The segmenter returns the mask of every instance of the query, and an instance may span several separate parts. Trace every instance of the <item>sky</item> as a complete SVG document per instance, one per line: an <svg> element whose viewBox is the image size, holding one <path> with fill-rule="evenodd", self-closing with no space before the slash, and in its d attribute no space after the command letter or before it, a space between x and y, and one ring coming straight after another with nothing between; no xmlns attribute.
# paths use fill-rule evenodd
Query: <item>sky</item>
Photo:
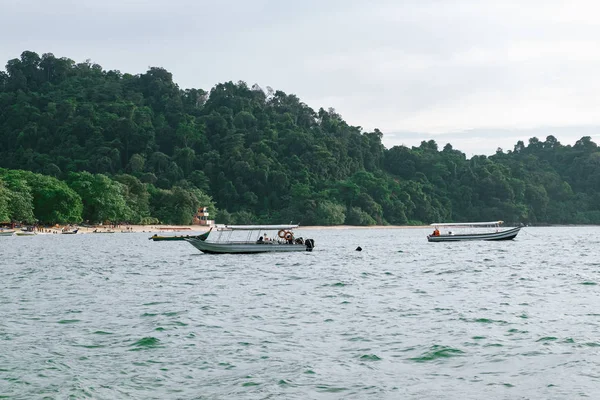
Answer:
<svg viewBox="0 0 600 400"><path fill-rule="evenodd" d="M542 140L552 134L566 146L587 135L600 144L600 23L600 2L593 0L547 1L479 0L229 0L215 1L193 0L0 0L0 65L28 50L42 54L48 52L80 62L88 59L106 68L134 74L145 72L151 65L169 70L180 87L210 89L220 82L241 80L293 94L314 109L333 107L348 123L370 131L378 127L383 133L383 143L388 148L395 145L418 146L421 141L435 139L441 149L447 143L471 156L512 149L519 139L526 143L533 135Z"/></svg>

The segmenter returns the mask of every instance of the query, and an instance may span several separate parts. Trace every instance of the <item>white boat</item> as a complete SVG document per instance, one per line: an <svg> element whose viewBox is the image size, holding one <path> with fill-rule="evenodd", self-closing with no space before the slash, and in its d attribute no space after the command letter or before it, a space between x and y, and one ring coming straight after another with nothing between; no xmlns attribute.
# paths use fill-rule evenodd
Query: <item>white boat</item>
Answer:
<svg viewBox="0 0 600 400"><path fill-rule="evenodd" d="M447 242L456 241L479 240L493 241L506 240L511 240L516 237L521 228L517 227L502 229L503 221L493 221L491 222L453 223L437 223L431 224L434 228L434 232L427 236L428 242ZM458 229L458 234L452 230ZM443 233L439 230L442 229Z"/></svg>
<svg viewBox="0 0 600 400"><path fill-rule="evenodd" d="M103 230L93 229L95 230L90 233L104 234L107 233L115 233L115 231L113 230Z"/></svg>
<svg viewBox="0 0 600 400"><path fill-rule="evenodd" d="M33 227L26 227L28 228L23 228L15 233L18 236L33 236L37 235Z"/></svg>
<svg viewBox="0 0 600 400"><path fill-rule="evenodd" d="M0 236L13 236L13 235L15 232L15 230L9 229L0 229Z"/></svg>
<svg viewBox="0 0 600 400"><path fill-rule="evenodd" d="M285 252L312 251L314 247L314 240L294 236L293 229L298 228L298 225L225 225L216 227L216 232L211 236L212 227L206 234L183 239L202 252L212 254L241 254L275 252Z"/></svg>

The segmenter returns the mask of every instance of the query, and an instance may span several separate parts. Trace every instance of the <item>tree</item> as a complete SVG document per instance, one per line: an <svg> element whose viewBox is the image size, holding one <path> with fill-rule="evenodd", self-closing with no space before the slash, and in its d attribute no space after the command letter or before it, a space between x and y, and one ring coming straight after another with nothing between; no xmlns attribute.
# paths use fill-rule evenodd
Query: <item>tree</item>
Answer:
<svg viewBox="0 0 600 400"><path fill-rule="evenodd" d="M315 217L321 224L326 225L339 225L343 224L346 218L345 213L345 207L327 200L323 200L318 203L315 213Z"/></svg>
<svg viewBox="0 0 600 400"><path fill-rule="evenodd" d="M35 217L40 223L49 224L57 223L61 224L70 223L78 223L82 221L82 214L83 206L81 197L64 182L51 177L38 174L31 174L26 176L32 191Z"/></svg>
<svg viewBox="0 0 600 400"><path fill-rule="evenodd" d="M87 172L69 174L68 181L70 187L80 195L83 203L83 218L88 221L96 223L129 221L134 215L133 211L128 206L125 197L126 190L124 185L118 182L114 181L102 174L91 174Z"/></svg>
<svg viewBox="0 0 600 400"><path fill-rule="evenodd" d="M4 185L2 179L0 179L0 223L6 223L11 222L11 220L8 202L9 200L10 192Z"/></svg>
<svg viewBox="0 0 600 400"><path fill-rule="evenodd" d="M24 172L12 172L4 175L3 179L8 190L7 194L8 210L8 218L10 221L26 223L30 224L34 223L36 219L34 215L33 197L31 188L23 175L28 173Z"/></svg>

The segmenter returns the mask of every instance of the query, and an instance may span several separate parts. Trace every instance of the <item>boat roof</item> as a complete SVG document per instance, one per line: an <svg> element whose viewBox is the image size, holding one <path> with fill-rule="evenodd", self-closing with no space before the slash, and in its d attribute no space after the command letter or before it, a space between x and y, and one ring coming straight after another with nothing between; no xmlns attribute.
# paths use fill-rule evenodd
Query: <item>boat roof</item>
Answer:
<svg viewBox="0 0 600 400"><path fill-rule="evenodd" d="M222 225L217 227L218 230L289 230L293 229L298 228L299 225Z"/></svg>
<svg viewBox="0 0 600 400"><path fill-rule="evenodd" d="M461 226L494 226L502 224L505 221L492 221L490 222L476 222L454 223L434 223L430 225L432 226L448 227Z"/></svg>

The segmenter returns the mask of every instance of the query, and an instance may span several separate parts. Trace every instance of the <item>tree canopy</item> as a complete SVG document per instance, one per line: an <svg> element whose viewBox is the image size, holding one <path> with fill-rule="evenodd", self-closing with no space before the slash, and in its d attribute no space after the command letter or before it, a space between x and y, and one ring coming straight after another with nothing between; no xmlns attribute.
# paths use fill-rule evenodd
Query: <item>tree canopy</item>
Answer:
<svg viewBox="0 0 600 400"><path fill-rule="evenodd" d="M554 136L517 143L513 150L470 159L447 143L441 150L433 139L414 147L396 146L386 150L382 143L383 133L376 129L372 132L347 124L334 109L313 110L294 95L241 82L219 83L209 91L179 88L168 71L154 67L142 74L121 73L88 61L78 63L68 58L24 51L19 58L7 61L6 72L0 72L0 168L0 220L30 222L127 221L133 223L159 222L188 224L198 206L207 206L218 222L253 223L292 222L330 225L417 224L441 221L471 221L495 219L527 223L600 223L600 151L590 137L582 137L574 146L562 145Z"/></svg>

